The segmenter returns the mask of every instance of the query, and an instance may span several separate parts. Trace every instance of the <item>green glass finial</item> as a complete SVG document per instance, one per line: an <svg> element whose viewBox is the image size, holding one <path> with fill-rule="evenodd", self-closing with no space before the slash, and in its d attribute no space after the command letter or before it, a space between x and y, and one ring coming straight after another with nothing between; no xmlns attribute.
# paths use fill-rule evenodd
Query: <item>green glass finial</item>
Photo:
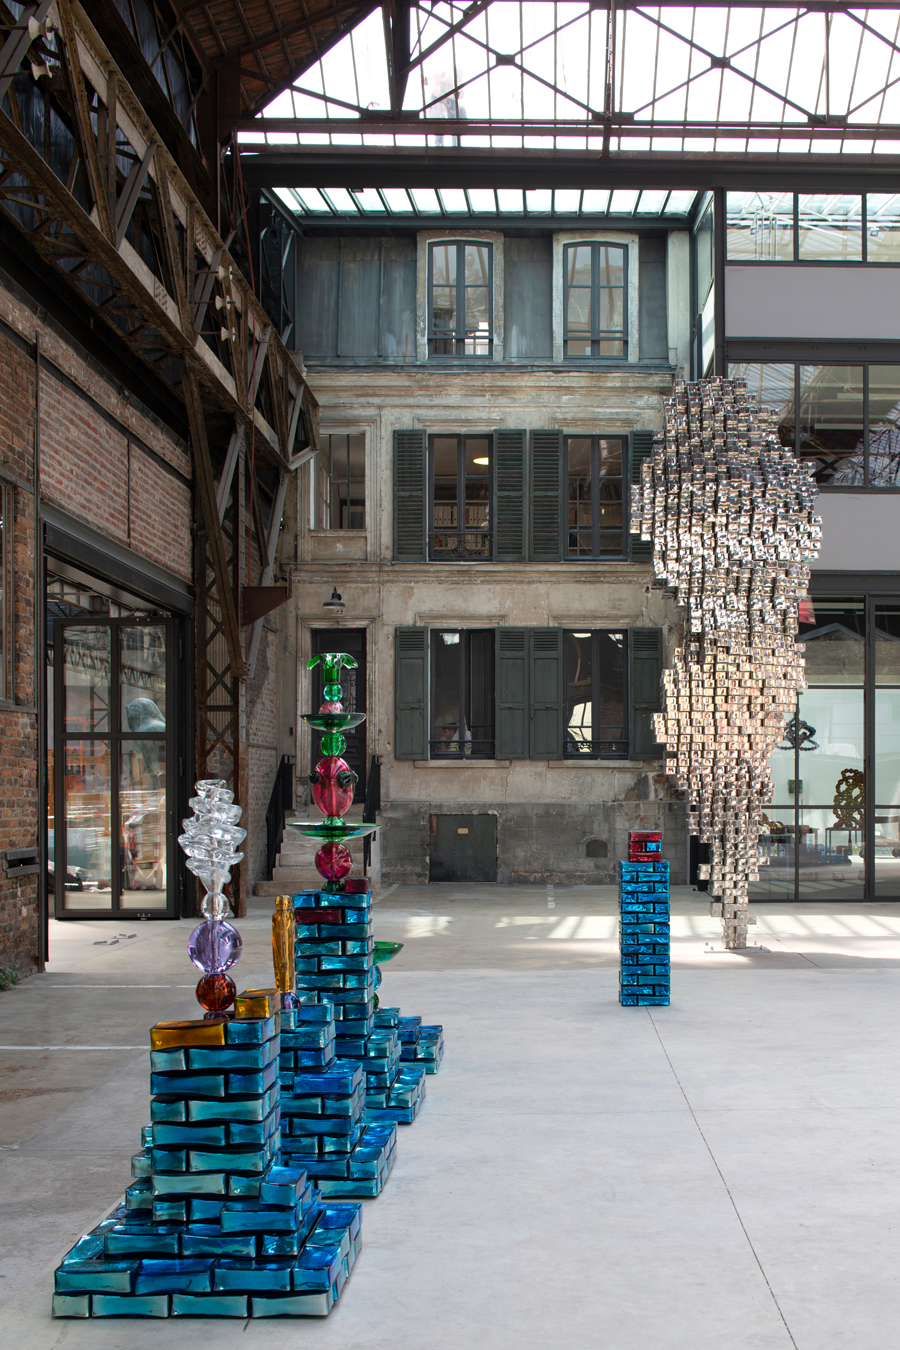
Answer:
<svg viewBox="0 0 900 1350"><path fill-rule="evenodd" d="M320 747L324 756L340 756L344 751L346 747L346 739L340 732L325 732L321 738Z"/></svg>
<svg viewBox="0 0 900 1350"><path fill-rule="evenodd" d="M354 669L358 668L358 663L355 658L345 653L321 653L311 657L307 664L307 668L311 670L317 665L322 664L325 684L340 683L340 668Z"/></svg>

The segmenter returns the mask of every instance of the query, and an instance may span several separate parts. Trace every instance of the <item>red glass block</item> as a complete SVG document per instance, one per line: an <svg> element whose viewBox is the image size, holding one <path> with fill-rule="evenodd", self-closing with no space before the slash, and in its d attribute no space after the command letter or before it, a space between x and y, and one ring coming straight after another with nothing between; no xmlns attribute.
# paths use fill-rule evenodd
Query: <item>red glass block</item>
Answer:
<svg viewBox="0 0 900 1350"><path fill-rule="evenodd" d="M205 975L196 985L196 997L201 1006L207 1009L206 1018L213 1018L225 1011L234 1001L236 994L236 985L230 977L223 973Z"/></svg>
<svg viewBox="0 0 900 1350"><path fill-rule="evenodd" d="M319 761L310 777L313 798L317 807L328 817L342 817L352 803L357 777L345 760L338 757L326 757Z"/></svg>
<svg viewBox="0 0 900 1350"><path fill-rule="evenodd" d="M320 875L328 881L336 881L341 880L348 875L352 867L352 858L350 853L343 845L336 841L329 841L319 848L315 856L315 865Z"/></svg>
<svg viewBox="0 0 900 1350"><path fill-rule="evenodd" d="M336 908L322 908L318 909L306 908L299 908L294 911L296 923L305 925L312 924L337 924L343 922L343 914L341 910Z"/></svg>

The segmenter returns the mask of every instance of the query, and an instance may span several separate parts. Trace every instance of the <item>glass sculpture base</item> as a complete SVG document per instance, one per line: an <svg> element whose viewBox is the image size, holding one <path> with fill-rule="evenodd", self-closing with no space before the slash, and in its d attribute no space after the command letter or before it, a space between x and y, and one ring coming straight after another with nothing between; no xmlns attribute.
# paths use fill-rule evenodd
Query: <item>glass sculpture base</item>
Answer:
<svg viewBox="0 0 900 1350"><path fill-rule="evenodd" d="M123 1204L75 1244L56 1271L52 1311L55 1317L326 1316L337 1300L361 1247L361 1205L326 1202L303 1168L280 1165L279 1015L161 1024L151 1030L151 1124L142 1130L142 1151L132 1159L132 1181ZM280 1014L286 1030L294 1026L293 1009Z"/></svg>

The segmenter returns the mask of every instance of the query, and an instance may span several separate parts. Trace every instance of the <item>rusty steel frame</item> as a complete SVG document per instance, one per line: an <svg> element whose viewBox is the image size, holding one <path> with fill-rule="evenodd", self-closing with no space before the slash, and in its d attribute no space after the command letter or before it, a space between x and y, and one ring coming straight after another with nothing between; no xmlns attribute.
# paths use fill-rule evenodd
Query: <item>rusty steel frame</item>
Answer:
<svg viewBox="0 0 900 1350"><path fill-rule="evenodd" d="M196 775L225 777L246 806L246 681L253 638L240 624L240 586L261 581L269 566L268 538L277 537L278 521L262 521L263 545L246 540L246 498L261 506L261 469L278 476L270 513L283 507L285 482L295 465L294 442L302 420L304 449L317 444L318 406L296 364L81 5L74 0L29 5L18 19L0 5L0 75L11 111L0 108L0 211L66 286L74 288L115 335L184 401L194 466L195 499ZM68 133L69 162L60 172L58 135L54 164L48 162L50 136L28 138L17 105L42 79L45 116L52 105L57 127ZM238 455L229 457L220 445L222 424L235 428ZM216 484L213 458L225 459L231 481ZM241 876L236 877L235 907L244 906ZM27 21L38 16L33 38Z"/></svg>

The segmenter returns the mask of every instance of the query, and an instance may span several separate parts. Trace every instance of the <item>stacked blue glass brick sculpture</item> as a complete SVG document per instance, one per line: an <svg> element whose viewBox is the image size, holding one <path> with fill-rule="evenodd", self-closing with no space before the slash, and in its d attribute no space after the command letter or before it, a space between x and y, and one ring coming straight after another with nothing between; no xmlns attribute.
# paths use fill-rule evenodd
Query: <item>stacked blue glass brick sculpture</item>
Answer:
<svg viewBox="0 0 900 1350"><path fill-rule="evenodd" d="M660 831L629 831L629 861L619 861L620 947L620 1003L625 1006L669 1005L670 1000L670 908L669 863L661 858L662 836Z"/></svg>
<svg viewBox="0 0 900 1350"><path fill-rule="evenodd" d="M399 1009L379 1007L374 1013L374 1024L376 1029L396 1031L400 1041L400 1060L401 1068L412 1065L424 1070L426 1074L433 1074L438 1072L444 1051L442 1025L424 1025L420 1016L403 1017ZM411 1118L391 1116L400 1123L410 1123L415 1116L415 1110Z"/></svg>
<svg viewBox="0 0 900 1350"><path fill-rule="evenodd" d="M280 1018L286 1035L297 1025L294 1009L260 1017L248 1016L238 997L235 1018L159 1024L151 1030L151 1124L143 1129L143 1150L132 1160L133 1181L122 1204L68 1253L55 1273L54 1316L124 1316L162 1317L191 1315L249 1317L328 1315L361 1248L360 1205L324 1203L303 1168L279 1165L281 1101L279 1080Z"/></svg>

